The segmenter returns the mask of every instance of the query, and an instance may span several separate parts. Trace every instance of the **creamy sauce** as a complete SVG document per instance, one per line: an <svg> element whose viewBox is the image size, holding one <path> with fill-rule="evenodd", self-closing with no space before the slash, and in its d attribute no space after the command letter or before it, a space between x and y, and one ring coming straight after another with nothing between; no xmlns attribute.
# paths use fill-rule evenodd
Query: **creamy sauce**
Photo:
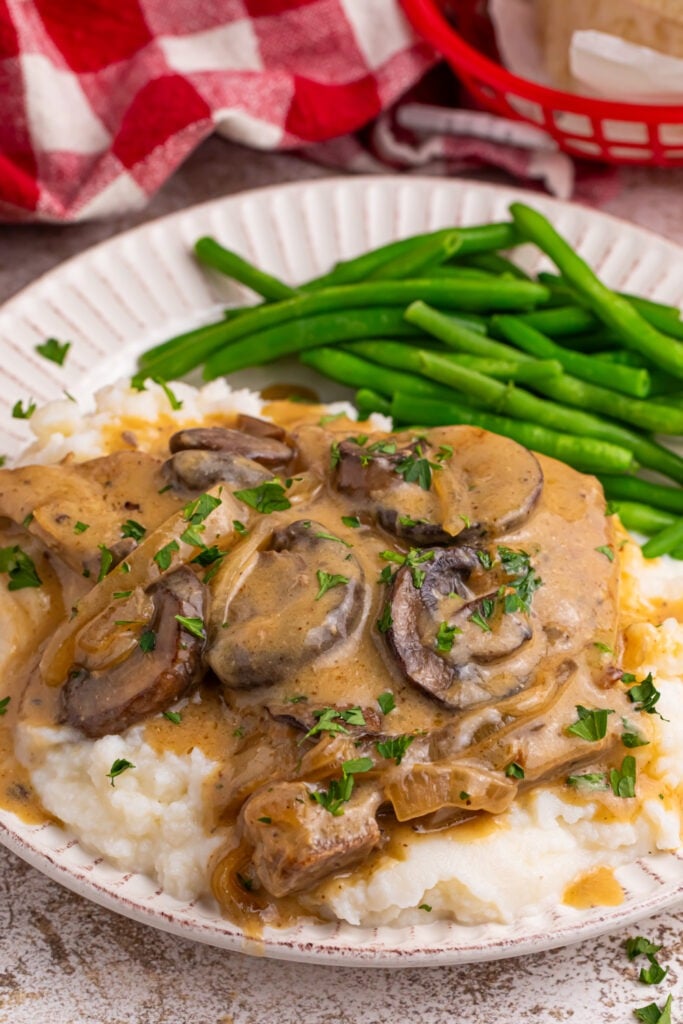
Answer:
<svg viewBox="0 0 683 1024"><path fill-rule="evenodd" d="M527 552L543 583L533 596L534 631L546 654L537 666L513 656L506 674L495 662L478 670L486 686L502 679L500 700L455 710L408 681L375 626L386 608L387 590L376 582L388 549L405 556L411 545L374 525L372 512L359 507L357 496L339 493L329 482L330 438L343 438L363 428L342 418L305 434L324 414L324 408L272 400L265 413L298 437L299 460L290 468L292 508L261 517L244 504L233 509L224 494L224 526L205 540L232 552L211 584L212 602L207 627L214 644L229 635L235 595L247 593L246 581L274 532L309 519L341 542L327 555L338 572L352 556L360 574L362 597L360 623L348 638L308 662L302 661L271 685L240 689L207 682L182 707L180 723L156 714L145 723L145 739L155 750L186 754L196 747L219 766L206 791L207 826L228 828L230 850L214 866L214 891L229 915L257 939L263 920L283 924L310 910L306 891L272 899L257 878L253 891L238 879L250 878L252 849L240 831L239 812L246 799L270 783L303 781L327 786L347 760L375 754L375 741L347 729L338 743L301 746L303 732L285 721L274 721L264 708L364 708L381 718L380 735L412 737L401 765L387 758L356 779L356 793L372 795L380 784L396 794L395 810L413 788L425 810L421 817L408 804L401 824L387 811L379 813L381 840L368 848L361 859L338 868L360 877L388 859L401 859L422 830L444 829L458 843L475 843L500 827L495 812L508 806L521 784L504 770L512 762L525 764L523 789L554 778L564 798L580 803L585 798L563 785L568 765L578 758L580 771L611 764L620 718L630 710L623 691L610 683L610 667L618 661L622 643L617 629L618 567L596 549L616 542L598 484L551 459L538 456L545 480L540 499L529 518L484 544L493 551L498 544ZM7 714L0 721L0 803L31 823L46 818L13 754L12 735L20 718L33 724L53 724L57 718L60 687L82 641L93 599L78 567L86 552L117 537L124 509L118 504L115 519L69 540L71 569L45 553L41 543L60 544L66 530L33 527L36 537L9 525L0 546L19 543L35 558L44 586L24 601L33 607L28 650L14 652L0 696L11 696ZM150 552L158 549L159 539L175 537L168 524L188 497L160 493L160 467L141 456L138 469L116 484L122 494L139 495L129 516L150 526ZM264 620L246 617L241 633L255 650L281 643L284 658L301 647L292 594L273 590L266 598ZM591 746L587 768L565 732L578 704L612 709L605 740ZM111 427L106 436L111 447L163 449L174 426L169 419L154 425L130 420ZM564 901L573 906L616 905L624 894L609 872L595 872L568 888ZM143 541L131 558L131 578L104 579L97 592L139 585L150 560ZM402 494L402 514L417 517L439 500L439 487L431 494L415 488ZM8 487L0 488L0 509L21 521L30 496L22 493L10 503ZM603 820L623 819L631 802L601 796ZM382 718L377 698L390 692L396 708ZM462 774L446 777L440 769L464 757ZM250 528L244 538L227 525L234 514ZM333 609L339 593L331 590L320 596L320 607ZM308 896L330 883L311 875ZM178 559L187 562L197 549L179 544ZM459 433L431 431L435 446ZM429 747L442 732L450 754ZM534 685L510 688L510 681L529 675ZM425 764L439 766L440 777L426 777ZM352 515L361 519L357 530L341 521ZM232 424L231 417L210 417L209 424ZM501 780L495 797L489 781L493 774ZM36 666L43 652L42 675L55 685L47 686ZM314 577L306 582L312 596L316 586Z"/></svg>

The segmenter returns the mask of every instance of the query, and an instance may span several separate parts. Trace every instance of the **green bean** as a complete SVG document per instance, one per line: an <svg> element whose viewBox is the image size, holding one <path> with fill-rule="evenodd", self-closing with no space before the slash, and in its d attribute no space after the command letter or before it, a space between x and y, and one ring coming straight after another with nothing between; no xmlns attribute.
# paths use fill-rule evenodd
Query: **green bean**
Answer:
<svg viewBox="0 0 683 1024"><path fill-rule="evenodd" d="M683 324L680 317L680 312L677 307L661 303L625 292L617 292L616 294L627 300L641 316L653 326L666 334L679 339L683 339ZM542 283L546 285L557 295L576 300L576 294L566 280L559 275L547 273L539 273L536 278Z"/></svg>
<svg viewBox="0 0 683 1024"><path fill-rule="evenodd" d="M306 283L301 289L307 291L325 287L349 284L365 280L371 274L388 261L403 255L426 240L444 236L452 231L451 227L402 239L382 246L351 259L337 263L331 271ZM508 248L517 244L517 234L510 222L503 222L467 227L457 228L461 242L459 253L463 255L467 254Z"/></svg>
<svg viewBox="0 0 683 1024"><path fill-rule="evenodd" d="M359 418L366 419L374 412L380 413L389 416L391 412L391 404L388 399L373 390L366 388L361 388L356 392L355 399L355 404L358 410Z"/></svg>
<svg viewBox="0 0 683 1024"><path fill-rule="evenodd" d="M675 517L661 510L638 502L623 501L611 502L611 507L618 515L623 525L629 530L647 535L653 535L678 521Z"/></svg>
<svg viewBox="0 0 683 1024"><path fill-rule="evenodd" d="M563 403L585 409L606 413L610 416L649 431L674 435L683 434L683 408L679 409L625 396L600 386L582 381L565 373L560 377L539 382L537 389ZM497 319L498 327L506 338L516 344L523 345L527 339L535 341L538 332L532 327L518 319L501 317Z"/></svg>
<svg viewBox="0 0 683 1024"><path fill-rule="evenodd" d="M668 449L637 432L619 424L591 415L590 422L582 415L571 409L575 424L580 421L576 418L581 415L585 434L628 448L632 451L637 462L646 467L657 471L679 483L683 483L683 459ZM453 323L451 317L441 313L422 303L413 303L406 312L405 318L455 347L471 354L503 359L518 358L532 359L511 346L485 338L481 338ZM563 399L554 386L567 375L559 378L540 380L534 384L536 390L552 398Z"/></svg>
<svg viewBox="0 0 683 1024"><path fill-rule="evenodd" d="M562 346L579 352L600 354L603 358L606 352L626 352L620 346L620 342L614 333L601 328L597 330L575 335L554 336L560 338ZM535 323L530 323L547 336L551 336L552 332L545 331Z"/></svg>
<svg viewBox="0 0 683 1024"><path fill-rule="evenodd" d="M562 367L558 362L551 360L523 362L501 360L453 353L442 350L441 354L451 361L477 371L498 380L527 382L550 376L555 376L562 372ZM385 366L421 373L420 349L413 345L389 340L356 341L345 345L343 349Z"/></svg>
<svg viewBox="0 0 683 1024"><path fill-rule="evenodd" d="M368 309L350 309L319 314L280 324L240 340L213 353L204 363L203 376L206 381L248 367L269 363L283 356L299 354L308 349L369 337L384 337L388 335L412 337L410 325L400 323L400 313L396 307L376 307Z"/></svg>
<svg viewBox="0 0 683 1024"><path fill-rule="evenodd" d="M448 401L454 399L452 390L419 376L387 368L380 370L378 366L353 354L337 348L317 347L299 354L300 362L341 383L354 388L361 388L369 384L382 395L389 396L395 391L399 390L422 397L439 399Z"/></svg>
<svg viewBox="0 0 683 1024"><path fill-rule="evenodd" d="M624 500L647 504L677 515L683 515L683 489L670 487L634 477L624 476L605 476L601 479L607 498L611 500Z"/></svg>
<svg viewBox="0 0 683 1024"><path fill-rule="evenodd" d="M565 434L531 423L509 418L471 407L464 403L454 402L449 403L396 392L392 400L392 415L396 421L431 426L458 424L469 424L509 437L528 448L561 460L584 472L595 473L614 471L614 467L628 465L629 453L615 445L590 438L581 438Z"/></svg>
<svg viewBox="0 0 683 1024"><path fill-rule="evenodd" d="M509 345L479 335L453 317L437 310L422 301L415 301L405 310L404 317L406 321L420 328L450 347L467 354L506 361L533 362L533 358Z"/></svg>
<svg viewBox="0 0 683 1024"><path fill-rule="evenodd" d="M240 316L205 328L201 338L195 332L172 339L146 353L144 365L147 375L169 379L183 374L199 365L215 352L214 366L222 366L220 350L230 343L273 327L311 315L359 307L400 306L416 298L439 302L447 307L468 311L497 310L524 308L542 300L547 293L543 286L523 281L499 281L495 282L431 280L419 278L397 281L375 282L321 289L278 302L253 307ZM249 357L254 343L251 337L236 348L235 361L224 352L225 367L241 368L252 364ZM266 353L257 351L258 358L253 359L254 365L271 360ZM286 352L297 351L292 347ZM229 372L221 369L218 373Z"/></svg>
<svg viewBox="0 0 683 1024"><path fill-rule="evenodd" d="M570 351L555 343L528 325L522 325L522 329L515 331L505 330L510 318L503 316L495 316L491 323L525 352L539 359L553 359L558 361L568 373L580 379L635 397L643 398L649 394L650 378L647 370L632 367L600 362L596 357Z"/></svg>
<svg viewBox="0 0 683 1024"><path fill-rule="evenodd" d="M638 353L623 349L616 349L605 351L597 351L593 354L600 360L627 366L647 368L650 378L650 389L648 398L652 399L661 396L668 395L680 389L680 380L659 369L652 368L651 364Z"/></svg>
<svg viewBox="0 0 683 1024"><path fill-rule="evenodd" d="M444 235L426 240L403 253L384 263L368 274L364 280L385 280L411 278L425 276L427 272L437 268L457 253L461 245L460 235L455 229Z"/></svg>
<svg viewBox="0 0 683 1024"><path fill-rule="evenodd" d="M565 431L569 434L608 440L614 443L610 438L605 438L601 422L595 417L538 398L513 386L507 386L468 369L455 365L437 353L423 351L420 356L423 372L429 377L452 387L496 412L555 430ZM635 464L632 454L622 447L623 458L621 463L623 472L632 470Z"/></svg>
<svg viewBox="0 0 683 1024"><path fill-rule="evenodd" d="M298 294L296 290L274 277L257 268L251 263L234 252L223 247L212 237L202 237L194 245L195 254L200 262L242 283L268 300L280 300L293 297Z"/></svg>
<svg viewBox="0 0 683 1024"><path fill-rule="evenodd" d="M561 273L578 292L591 311L610 327L618 332L624 346L640 352L658 366L678 377L683 377L683 344L656 329L643 318L626 299L614 293L601 282L588 265L556 231L542 214L521 203L513 203L510 208L514 221L523 237L534 242L554 261Z"/></svg>
<svg viewBox="0 0 683 1024"><path fill-rule="evenodd" d="M545 309L540 309L530 313L524 314L524 321L550 337L562 337L568 335L579 335L585 332L593 331L599 325L599 321L588 311L577 305L571 305Z"/></svg>
<svg viewBox="0 0 683 1024"><path fill-rule="evenodd" d="M462 266L474 268L497 275L505 274L524 280L531 280L530 276L512 261L496 252L488 252L469 255L464 258ZM457 253L455 260L455 266L460 266L461 254Z"/></svg>

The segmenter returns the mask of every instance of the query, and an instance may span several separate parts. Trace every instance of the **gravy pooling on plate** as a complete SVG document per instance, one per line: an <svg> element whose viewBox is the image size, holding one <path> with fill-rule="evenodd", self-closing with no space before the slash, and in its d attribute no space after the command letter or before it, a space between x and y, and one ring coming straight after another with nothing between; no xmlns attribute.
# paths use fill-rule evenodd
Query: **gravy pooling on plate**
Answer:
<svg viewBox="0 0 683 1024"><path fill-rule="evenodd" d="M339 873L364 869L411 833L489 823L527 787L621 766L624 721L632 711L619 671L618 572L613 524L597 481L506 439L469 426L386 434L278 401L267 410L278 424L241 415L226 425L176 431L165 454L151 455L131 448L92 461L0 470L0 513L6 523L3 545L16 549L25 572L31 562L44 593L45 613L11 680L11 720L66 724L93 739L143 722L151 745L183 752L199 746L219 767L206 800L208 827L225 830L226 843L215 859L213 892L231 918L243 921L253 915L276 921L307 910L314 889ZM175 713L178 700L201 694Z"/></svg>

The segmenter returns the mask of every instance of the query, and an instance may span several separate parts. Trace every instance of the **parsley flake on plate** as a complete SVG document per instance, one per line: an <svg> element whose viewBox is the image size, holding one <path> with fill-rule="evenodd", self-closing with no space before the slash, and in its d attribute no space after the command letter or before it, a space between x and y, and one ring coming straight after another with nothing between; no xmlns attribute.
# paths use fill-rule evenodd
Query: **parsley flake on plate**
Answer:
<svg viewBox="0 0 683 1024"><path fill-rule="evenodd" d="M126 759L115 759L108 773L106 773L106 777L110 779L112 788L115 785L114 780L126 771L135 768L135 765Z"/></svg>
<svg viewBox="0 0 683 1024"><path fill-rule="evenodd" d="M35 351L44 358L60 366L63 365L68 352L71 346L71 342L59 342L55 337L49 337L46 341L35 346Z"/></svg>

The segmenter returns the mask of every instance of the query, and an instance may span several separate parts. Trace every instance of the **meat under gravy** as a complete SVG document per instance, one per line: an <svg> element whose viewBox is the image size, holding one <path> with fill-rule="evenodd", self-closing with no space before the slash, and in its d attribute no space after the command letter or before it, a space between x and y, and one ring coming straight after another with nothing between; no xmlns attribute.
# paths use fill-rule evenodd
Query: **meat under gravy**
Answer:
<svg viewBox="0 0 683 1024"><path fill-rule="evenodd" d="M582 765L603 770L620 764L622 723L630 708L620 677L616 560L604 555L615 543L599 482L501 437L470 427L437 428L422 434L350 434L348 423L321 426L299 409L282 417L282 427L247 417L224 428L186 429L173 436L166 453L119 452L88 463L0 470L0 512L15 548L45 554L61 594L17 685L25 690L19 716L66 723L94 738L145 721L148 729L181 697L199 691L203 706L239 725L215 756L220 779L212 799L213 824L231 837L214 870L214 895L234 919L255 913L270 920L336 873L351 871L379 855L402 822L421 830L454 826L472 816L504 812L520 791L547 779L560 782ZM570 728L583 712L608 709L606 729L591 743Z"/></svg>

